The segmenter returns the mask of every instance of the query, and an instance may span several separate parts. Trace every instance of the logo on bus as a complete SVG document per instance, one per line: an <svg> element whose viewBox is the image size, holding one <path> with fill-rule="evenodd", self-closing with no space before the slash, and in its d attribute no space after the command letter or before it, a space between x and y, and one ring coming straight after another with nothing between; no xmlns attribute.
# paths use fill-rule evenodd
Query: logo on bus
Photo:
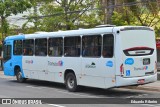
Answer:
<svg viewBox="0 0 160 107"><path fill-rule="evenodd" d="M130 76L130 70L126 70L126 76Z"/></svg>
<svg viewBox="0 0 160 107"><path fill-rule="evenodd" d="M145 67L136 68L135 66L134 68L135 72L137 70L147 70L148 68L148 66L143 66Z"/></svg>
<svg viewBox="0 0 160 107"><path fill-rule="evenodd" d="M90 64L85 65L85 68L96 68L96 64L93 62Z"/></svg>
<svg viewBox="0 0 160 107"><path fill-rule="evenodd" d="M63 66L63 61L59 60L61 61L55 62L48 61L48 65L51 66Z"/></svg>
<svg viewBox="0 0 160 107"><path fill-rule="evenodd" d="M113 67L113 62L111 61L107 61L106 66L111 67Z"/></svg>
<svg viewBox="0 0 160 107"><path fill-rule="evenodd" d="M134 62L133 58L127 58L125 61L126 66L127 65L131 65L135 63Z"/></svg>
<svg viewBox="0 0 160 107"><path fill-rule="evenodd" d="M29 64L33 64L33 60L25 60L25 63Z"/></svg>

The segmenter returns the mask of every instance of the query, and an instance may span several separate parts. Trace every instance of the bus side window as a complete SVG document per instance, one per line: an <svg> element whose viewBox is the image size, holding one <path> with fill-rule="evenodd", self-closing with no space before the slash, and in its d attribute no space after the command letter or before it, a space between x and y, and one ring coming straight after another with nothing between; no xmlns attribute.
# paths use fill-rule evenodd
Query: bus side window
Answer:
<svg viewBox="0 0 160 107"><path fill-rule="evenodd" d="M101 35L95 35L89 36L91 35L87 36L83 36L82 39L82 50L83 48L82 52L82 56L85 57L100 57L101 55L101 40L102 42L101 38L102 39Z"/></svg>
<svg viewBox="0 0 160 107"><path fill-rule="evenodd" d="M61 37L58 37L54 38L49 38L48 43L48 52L49 56L54 56L52 57L56 56L60 56L58 57L62 56L63 46L63 38Z"/></svg>
<svg viewBox="0 0 160 107"><path fill-rule="evenodd" d="M103 47L102 56L105 58L109 58L113 57L113 52L114 48L113 50L114 44L114 36L111 34L106 34L104 35L103 36Z"/></svg>
<svg viewBox="0 0 160 107"><path fill-rule="evenodd" d="M33 49L34 51L34 40L32 39L25 39L27 40L23 40L23 55L26 56L32 56L34 53Z"/></svg>
<svg viewBox="0 0 160 107"><path fill-rule="evenodd" d="M47 54L47 39L45 38L38 38L40 39L35 39L35 48L36 52L35 55L38 56L46 56Z"/></svg>
<svg viewBox="0 0 160 107"><path fill-rule="evenodd" d="M64 56L65 56L68 57L66 56L73 57L79 57L80 56L81 44L81 40L80 36L74 36L72 37L65 37L64 40Z"/></svg>

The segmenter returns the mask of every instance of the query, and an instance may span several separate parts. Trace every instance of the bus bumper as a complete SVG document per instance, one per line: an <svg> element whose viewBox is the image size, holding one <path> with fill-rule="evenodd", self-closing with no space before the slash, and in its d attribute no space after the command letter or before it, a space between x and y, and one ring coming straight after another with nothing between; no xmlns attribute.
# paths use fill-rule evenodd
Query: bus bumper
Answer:
<svg viewBox="0 0 160 107"><path fill-rule="evenodd" d="M141 85L153 82L157 81L157 73L153 74L155 75L141 76L143 77L137 77L125 78L120 76L116 76L116 87L126 86L135 85ZM142 80L143 80L142 82L138 82Z"/></svg>

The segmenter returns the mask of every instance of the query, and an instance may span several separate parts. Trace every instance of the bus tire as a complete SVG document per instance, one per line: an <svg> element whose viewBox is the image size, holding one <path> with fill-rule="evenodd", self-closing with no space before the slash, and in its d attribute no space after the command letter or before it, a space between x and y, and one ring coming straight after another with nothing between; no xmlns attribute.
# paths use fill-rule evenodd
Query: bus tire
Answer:
<svg viewBox="0 0 160 107"><path fill-rule="evenodd" d="M77 83L76 77L73 73L69 73L66 75L65 84L68 91L73 92L77 91L78 88Z"/></svg>
<svg viewBox="0 0 160 107"><path fill-rule="evenodd" d="M26 81L26 80L27 79L22 77L22 74L19 67L16 71L16 78L18 82L22 83Z"/></svg>

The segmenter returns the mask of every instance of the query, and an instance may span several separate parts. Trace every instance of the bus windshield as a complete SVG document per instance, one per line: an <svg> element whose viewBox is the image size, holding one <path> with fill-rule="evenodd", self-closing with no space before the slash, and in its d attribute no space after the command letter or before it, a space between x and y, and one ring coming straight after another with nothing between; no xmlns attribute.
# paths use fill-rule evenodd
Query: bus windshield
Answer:
<svg viewBox="0 0 160 107"><path fill-rule="evenodd" d="M4 60L5 61L9 60L11 57L11 45L5 45L4 48L4 52L3 56Z"/></svg>

